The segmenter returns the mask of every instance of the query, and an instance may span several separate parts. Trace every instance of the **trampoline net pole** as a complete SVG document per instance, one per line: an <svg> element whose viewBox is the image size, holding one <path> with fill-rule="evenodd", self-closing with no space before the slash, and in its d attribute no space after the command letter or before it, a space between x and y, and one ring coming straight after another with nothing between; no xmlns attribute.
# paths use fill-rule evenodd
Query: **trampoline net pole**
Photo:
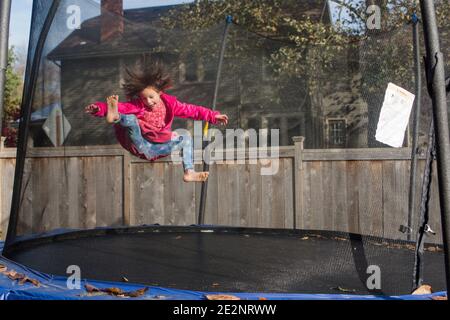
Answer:
<svg viewBox="0 0 450 320"><path fill-rule="evenodd" d="M435 6L433 0L422 0L420 1L423 20L424 35L426 47L427 64L430 71L429 78L429 89L431 86L431 91L433 106L433 118L435 123L437 158L438 176L440 205L442 232L445 256L446 281L447 285L447 296L450 286L450 258L449 254L450 240L450 232L449 228L450 224L450 148L447 107L445 80L444 58L440 48Z"/></svg>
<svg viewBox="0 0 450 320"><path fill-rule="evenodd" d="M424 262L423 258L424 249L424 245L427 233L426 234L429 218L429 209L430 194L432 179L432 166L435 155L435 137L434 122L432 118L429 131L429 137L426 160L423 177L422 190L422 194L420 208L419 225L418 225L415 255L415 260L413 272L413 291L423 284L423 274Z"/></svg>
<svg viewBox="0 0 450 320"><path fill-rule="evenodd" d="M212 106L212 110L216 110L217 104L217 100L219 91L220 81L222 70L227 38L230 26L232 22L232 17L227 15L226 19L226 23L221 44L221 49L218 64L216 80ZM198 224L200 225L204 224L205 216L206 203L207 193L208 181L202 182L199 211L198 220ZM209 124L206 122L203 133L204 138L208 138L209 132ZM204 160L203 169L205 172L209 171L209 164ZM203 145L203 150L205 147ZM209 138L212 139L212 136Z"/></svg>
<svg viewBox="0 0 450 320"><path fill-rule="evenodd" d="M421 85L420 54L419 31L419 21L415 12L412 17L413 26L412 24L414 60L415 95L416 95L414 112L413 129L413 137L411 151L410 181L408 209L408 222L407 239L411 241L412 232L412 228L416 210L415 211L416 195L415 191L417 168L417 159L419 151L418 148L420 116L421 110Z"/></svg>

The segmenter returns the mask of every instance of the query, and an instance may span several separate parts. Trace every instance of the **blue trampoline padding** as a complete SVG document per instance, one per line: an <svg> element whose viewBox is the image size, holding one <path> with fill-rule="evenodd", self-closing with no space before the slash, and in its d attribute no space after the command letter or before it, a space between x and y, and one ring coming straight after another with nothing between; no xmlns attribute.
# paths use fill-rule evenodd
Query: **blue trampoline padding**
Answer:
<svg viewBox="0 0 450 320"><path fill-rule="evenodd" d="M112 282L94 281L83 280L80 290L69 290L66 285L67 277L53 276L41 273L11 261L0 255L0 263L8 268L8 270L14 270L29 277L37 280L41 283L41 287L36 287L30 283L19 285L17 281L10 280L7 276L0 274L0 300L122 300L126 299L147 300L205 300L205 294L223 294L223 292L204 292L174 289L158 287L150 287L146 294L137 298L121 298L107 295L95 296L88 296L83 286L87 283L98 288L109 288L114 287L119 288L124 291L133 291L147 287L142 285ZM244 300L259 300L262 298L269 300L429 300L434 296L445 296L447 292L439 292L428 295L377 296L373 295L318 294L286 294L282 293L278 294L274 293L231 293L227 293L238 297ZM0 241L0 252L3 248L3 243Z"/></svg>

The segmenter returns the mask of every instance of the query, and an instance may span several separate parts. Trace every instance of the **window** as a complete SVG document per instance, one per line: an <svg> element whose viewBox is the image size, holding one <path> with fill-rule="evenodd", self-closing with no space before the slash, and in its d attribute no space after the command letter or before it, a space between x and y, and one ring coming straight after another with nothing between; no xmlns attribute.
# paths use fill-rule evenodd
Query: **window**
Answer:
<svg viewBox="0 0 450 320"><path fill-rule="evenodd" d="M179 63L179 79L180 83L208 82L214 81L216 74L216 67L214 63L210 61L206 62L202 59L197 58L193 54L189 54L185 60Z"/></svg>
<svg viewBox="0 0 450 320"><path fill-rule="evenodd" d="M344 119L329 119L327 120L328 130L328 143L329 147L334 148L345 147L346 145L346 138L347 134L346 129L346 120Z"/></svg>

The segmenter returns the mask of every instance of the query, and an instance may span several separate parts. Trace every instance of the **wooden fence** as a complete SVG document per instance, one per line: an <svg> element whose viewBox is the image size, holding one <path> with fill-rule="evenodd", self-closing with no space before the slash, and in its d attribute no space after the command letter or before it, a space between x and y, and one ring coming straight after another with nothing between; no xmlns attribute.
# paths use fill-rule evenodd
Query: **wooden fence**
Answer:
<svg viewBox="0 0 450 320"><path fill-rule="evenodd" d="M411 149L337 149L303 150L303 137L294 138L295 146L280 147L279 158L268 156L256 159L258 150L245 150L245 161L221 161L211 166L206 213L206 224L253 227L289 228L345 231L405 240L407 235L399 231L400 226L408 224L408 205L410 158ZM104 226L139 225L145 224L184 225L196 224L201 184L187 184L182 181L183 170L180 163L171 163L170 158L151 163L132 157L119 146L90 147L42 148L30 149L25 167L24 186L18 229L19 235L46 231L56 228L92 228ZM1 231L4 239L7 226L12 191L15 160L15 149L1 149L0 154L0 171L2 178L0 202ZM437 233L428 242L441 243L440 217L435 169L431 195L431 226ZM416 208L419 206L424 159L419 161ZM278 168L275 175L261 175L261 169ZM416 230L417 220L415 216L412 227Z"/></svg>

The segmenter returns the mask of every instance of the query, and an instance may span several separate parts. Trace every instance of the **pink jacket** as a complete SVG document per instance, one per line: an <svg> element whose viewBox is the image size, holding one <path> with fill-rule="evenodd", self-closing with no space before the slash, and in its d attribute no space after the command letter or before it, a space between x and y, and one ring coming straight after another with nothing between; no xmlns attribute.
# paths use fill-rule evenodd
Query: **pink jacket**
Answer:
<svg viewBox="0 0 450 320"><path fill-rule="evenodd" d="M163 143L171 140L172 136L172 131L171 127L174 119L176 117L207 121L212 124L217 124L216 115L220 114L219 112L203 107L185 103L178 101L176 97L163 93L161 95L161 99L166 107L165 127L158 131L150 130L145 131L141 125L142 134L145 139L151 142L159 143ZM119 103L119 113L124 114L135 114L139 121L145 120L144 115L146 107L140 99L136 99L123 103ZM128 137L126 129L120 126L120 124L114 125L116 136L120 144L127 150L138 157L145 158L144 156L140 154L131 142ZM107 113L107 104L103 102L96 102L95 104L101 109L93 116L101 117L105 117Z"/></svg>

